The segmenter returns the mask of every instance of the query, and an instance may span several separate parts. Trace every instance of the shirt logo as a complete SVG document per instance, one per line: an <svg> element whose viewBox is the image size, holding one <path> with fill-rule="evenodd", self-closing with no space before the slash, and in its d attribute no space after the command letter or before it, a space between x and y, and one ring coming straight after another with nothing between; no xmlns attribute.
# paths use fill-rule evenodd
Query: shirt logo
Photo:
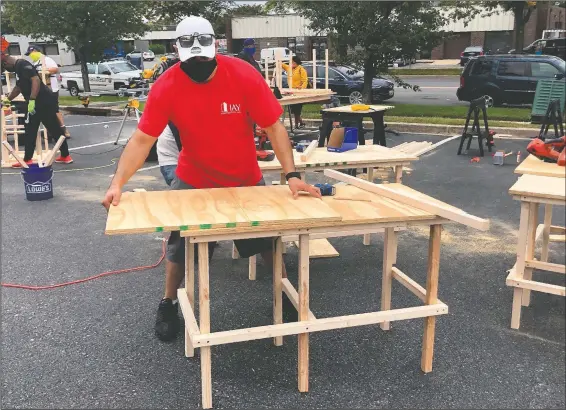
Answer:
<svg viewBox="0 0 566 410"><path fill-rule="evenodd" d="M230 114L241 114L241 104L232 104L224 102L222 102L221 105L221 115Z"/></svg>

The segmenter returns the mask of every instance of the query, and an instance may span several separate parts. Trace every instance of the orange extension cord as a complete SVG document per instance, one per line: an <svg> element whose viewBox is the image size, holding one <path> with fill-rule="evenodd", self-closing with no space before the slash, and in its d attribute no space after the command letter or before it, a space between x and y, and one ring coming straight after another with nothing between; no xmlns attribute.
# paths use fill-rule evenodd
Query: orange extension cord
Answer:
<svg viewBox="0 0 566 410"><path fill-rule="evenodd" d="M18 284L2 283L1 284L2 287L23 289L28 290L44 290L53 289L86 282L107 276L112 275L131 272L136 271L140 271L154 268L160 265L164 259L166 254L166 241L163 239L162 253L158 261L151 265L144 266L124 269L106 272L81 279L63 283L51 285L39 286L31 286Z"/></svg>

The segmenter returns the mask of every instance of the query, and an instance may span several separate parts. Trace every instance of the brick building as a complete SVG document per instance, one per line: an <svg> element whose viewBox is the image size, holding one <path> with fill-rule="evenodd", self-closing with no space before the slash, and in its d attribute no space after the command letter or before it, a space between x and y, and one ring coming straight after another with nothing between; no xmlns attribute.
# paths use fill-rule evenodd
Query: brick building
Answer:
<svg viewBox="0 0 566 410"><path fill-rule="evenodd" d="M485 18L478 15L466 25L461 21L455 21L448 24L444 29L455 34L431 51L431 59L457 59L465 48L469 46L483 46L485 50L507 52L515 47L515 26L513 12L501 12ZM538 1L524 29L524 43L525 47L541 37L543 30L552 29L566 29L565 6L560 6L561 2L542 2Z"/></svg>

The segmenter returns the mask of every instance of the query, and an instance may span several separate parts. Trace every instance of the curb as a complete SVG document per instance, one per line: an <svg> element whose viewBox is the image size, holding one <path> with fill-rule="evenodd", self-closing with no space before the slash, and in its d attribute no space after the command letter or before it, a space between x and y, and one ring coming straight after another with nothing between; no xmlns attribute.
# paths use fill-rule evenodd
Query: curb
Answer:
<svg viewBox="0 0 566 410"><path fill-rule="evenodd" d="M446 136L461 135L464 125L423 124L415 123L404 123L386 122L387 128L398 132L409 133L430 134ZM529 128L490 127L490 130L497 132L495 138L506 136L510 136L522 138L531 138L538 134L538 130ZM318 119L303 119L307 125L318 127L322 121ZM373 130L373 123L369 121L364 121L363 124L365 129Z"/></svg>

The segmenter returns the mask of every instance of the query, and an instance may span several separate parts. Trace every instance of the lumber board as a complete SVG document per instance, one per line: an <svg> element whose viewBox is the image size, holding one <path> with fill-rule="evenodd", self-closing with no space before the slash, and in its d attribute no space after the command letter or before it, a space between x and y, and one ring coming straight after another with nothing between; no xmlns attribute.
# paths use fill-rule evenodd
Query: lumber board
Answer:
<svg viewBox="0 0 566 410"><path fill-rule="evenodd" d="M509 189L509 193L514 196L522 196L531 198L546 199L562 201L566 201L566 185L564 179L560 178L527 174L521 176L515 184Z"/></svg>
<svg viewBox="0 0 566 410"><path fill-rule="evenodd" d="M288 279L289 278L283 278L281 282L282 284L282 289L288 297L291 302L298 312L299 301L299 297L297 291ZM309 320L315 320L316 318L314 314L309 309L308 316Z"/></svg>
<svg viewBox="0 0 566 410"><path fill-rule="evenodd" d="M340 255L336 250L330 243L326 238L322 238L320 239L311 239L309 245L309 257L310 259L330 257L337 257ZM299 249L299 245L298 241L294 241L295 246Z"/></svg>
<svg viewBox="0 0 566 410"><path fill-rule="evenodd" d="M371 164L375 166L379 164L383 166L400 164L404 165L419 159L416 156L393 150L393 149L377 145L364 145L352 150L341 153L329 152L326 147L316 148L310 157L305 161L301 161L301 154L293 150L295 166L297 170L301 170L318 167L342 166L346 167L354 165L364 165ZM281 172L282 168L281 164L276 157L273 161L259 161L258 164L262 172L277 171Z"/></svg>
<svg viewBox="0 0 566 410"><path fill-rule="evenodd" d="M304 151L300 157L300 160L305 163L314 152L318 146L318 141L314 140L309 145Z"/></svg>
<svg viewBox="0 0 566 410"><path fill-rule="evenodd" d="M291 95L287 95L282 98L278 100L281 106L285 106L295 104L307 103L318 102L323 102L331 99L332 93L325 92L324 91L320 93L295 93Z"/></svg>
<svg viewBox="0 0 566 410"><path fill-rule="evenodd" d="M190 231L203 234L211 230L218 232L238 232L242 230L264 230L270 227L279 228L298 225L302 227L315 226L341 220L341 216L324 204L321 199L305 196L294 199L288 187L284 186L265 186L263 187L250 187L172 191L128 192L123 193L119 206L110 206L106 227L106 234L141 233L172 231Z"/></svg>
<svg viewBox="0 0 566 410"><path fill-rule="evenodd" d="M542 176L561 178L566 178L566 167L559 166L555 163L549 163L541 160L537 158L531 154L524 159L515 169L514 173L519 174L524 174Z"/></svg>
<svg viewBox="0 0 566 410"><path fill-rule="evenodd" d="M323 197L323 201L327 204L337 213L341 215L342 221L336 223L336 226L347 223L359 222L363 221L367 223L376 222L410 221L421 220L428 220L435 217L435 215L412 206L403 204L371 192L364 191L354 186L342 185L336 185L336 196L340 199L334 199L334 197ZM349 198L352 200L343 200L343 198Z"/></svg>
<svg viewBox="0 0 566 410"><path fill-rule="evenodd" d="M372 113L376 111L384 111L395 108L394 106L382 105L370 105L370 110L353 111L350 104L346 106L342 106L324 109L323 111L326 112L350 113L364 114L368 114Z"/></svg>
<svg viewBox="0 0 566 410"><path fill-rule="evenodd" d="M242 342L267 338L297 334L308 333L353 327L378 324L387 321L405 320L448 314L448 306L443 303L439 302L429 305L396 309L384 311L358 314L294 322L288 323L225 331L206 334L195 335L193 339L194 347L209 346Z"/></svg>
<svg viewBox="0 0 566 410"><path fill-rule="evenodd" d="M385 197L394 201L395 204L403 204L437 215L446 219L466 225L479 230L486 231L489 229L489 220L480 218L467 213L459 208L452 206L406 186L398 183L390 184L375 184L332 170L325 170L324 174L329 177L345 182L365 190ZM340 202L349 202L347 201L337 201ZM358 203L360 207L362 203Z"/></svg>

